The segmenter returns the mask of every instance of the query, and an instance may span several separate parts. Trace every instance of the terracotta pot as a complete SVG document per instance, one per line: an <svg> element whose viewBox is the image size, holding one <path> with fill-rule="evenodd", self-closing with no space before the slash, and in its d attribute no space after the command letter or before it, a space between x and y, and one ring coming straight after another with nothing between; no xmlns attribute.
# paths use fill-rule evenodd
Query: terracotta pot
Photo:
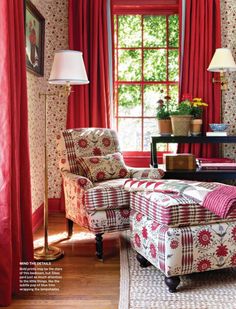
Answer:
<svg viewBox="0 0 236 309"><path fill-rule="evenodd" d="M191 122L190 128L190 132L192 136L196 136L201 135L202 131L202 119L192 119Z"/></svg>
<svg viewBox="0 0 236 309"><path fill-rule="evenodd" d="M162 136L170 136L172 134L172 130L171 121L170 119L157 119L157 132Z"/></svg>
<svg viewBox="0 0 236 309"><path fill-rule="evenodd" d="M188 136L190 131L190 124L192 117L192 115L172 115L171 118L172 129L174 136Z"/></svg>

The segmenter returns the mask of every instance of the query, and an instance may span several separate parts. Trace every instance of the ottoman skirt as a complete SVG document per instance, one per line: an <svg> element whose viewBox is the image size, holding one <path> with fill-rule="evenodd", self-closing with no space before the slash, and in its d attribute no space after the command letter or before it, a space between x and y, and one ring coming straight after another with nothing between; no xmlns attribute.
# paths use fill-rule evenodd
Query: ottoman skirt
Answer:
<svg viewBox="0 0 236 309"><path fill-rule="evenodd" d="M224 222L200 225L177 227L173 227L163 224L159 224L141 213L131 209L130 221L131 229L131 245L135 250L152 264L164 273L166 277L177 276L196 272L200 272L236 266L236 221Z"/></svg>

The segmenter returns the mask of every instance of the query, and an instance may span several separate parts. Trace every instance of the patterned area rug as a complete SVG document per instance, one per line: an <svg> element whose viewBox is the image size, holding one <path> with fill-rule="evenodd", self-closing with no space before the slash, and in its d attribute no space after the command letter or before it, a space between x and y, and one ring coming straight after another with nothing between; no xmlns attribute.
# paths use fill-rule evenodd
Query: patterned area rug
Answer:
<svg viewBox="0 0 236 309"><path fill-rule="evenodd" d="M134 251L130 246L128 239L127 234L123 233L121 237L121 244L120 261L121 265L120 276L120 294L119 309L194 309L236 309L236 269L229 269L205 272L182 276L180 285L177 293L169 293L164 281L164 275L158 270L152 266L142 269L136 259L136 255Z"/></svg>

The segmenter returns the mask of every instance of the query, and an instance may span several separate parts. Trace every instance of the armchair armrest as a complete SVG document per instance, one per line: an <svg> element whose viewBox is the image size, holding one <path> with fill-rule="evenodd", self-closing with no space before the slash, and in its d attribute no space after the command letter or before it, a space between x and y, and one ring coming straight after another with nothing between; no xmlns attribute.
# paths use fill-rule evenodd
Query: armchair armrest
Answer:
<svg viewBox="0 0 236 309"><path fill-rule="evenodd" d="M154 168L134 168L128 167L129 173L130 171L130 176L131 178L140 179L160 179L164 176L164 172L162 169Z"/></svg>
<svg viewBox="0 0 236 309"><path fill-rule="evenodd" d="M87 190L94 187L93 183L87 178L86 177L71 173L67 171L62 171L62 175L64 182L69 182L74 185L81 187L83 190Z"/></svg>

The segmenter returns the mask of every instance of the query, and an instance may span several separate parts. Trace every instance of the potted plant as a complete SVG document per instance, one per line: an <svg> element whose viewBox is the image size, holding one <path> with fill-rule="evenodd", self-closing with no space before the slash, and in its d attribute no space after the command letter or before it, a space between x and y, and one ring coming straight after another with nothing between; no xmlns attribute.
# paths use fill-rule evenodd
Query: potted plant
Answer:
<svg viewBox="0 0 236 309"><path fill-rule="evenodd" d="M171 98L170 96L166 96L163 98L167 101L165 102L161 99L158 100L157 103L158 104L156 116L157 120L157 127L158 133L162 136L170 136L172 133L172 129L170 117L169 106L169 101Z"/></svg>
<svg viewBox="0 0 236 309"><path fill-rule="evenodd" d="M173 133L176 136L187 136L189 135L191 118L193 118L192 111L192 105L190 100L188 96L183 96L182 100L179 104L175 111L172 111L170 114L171 121Z"/></svg>
<svg viewBox="0 0 236 309"><path fill-rule="evenodd" d="M193 98L192 103L192 110L191 114L193 115L193 119L191 121L190 129L191 135L196 136L200 135L202 132L202 118L203 108L204 106L208 106L208 104L204 103L201 98Z"/></svg>

